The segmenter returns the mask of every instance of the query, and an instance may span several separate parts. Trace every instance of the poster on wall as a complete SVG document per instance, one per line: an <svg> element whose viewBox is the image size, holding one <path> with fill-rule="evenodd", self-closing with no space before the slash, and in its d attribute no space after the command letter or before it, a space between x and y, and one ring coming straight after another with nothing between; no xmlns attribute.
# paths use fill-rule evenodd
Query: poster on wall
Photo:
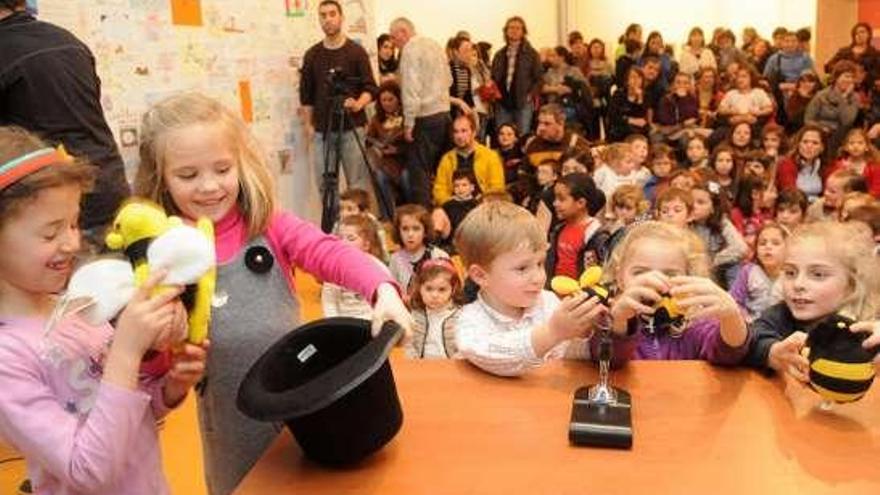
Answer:
<svg viewBox="0 0 880 495"><path fill-rule="evenodd" d="M234 0L102 0L28 0L29 9L39 10L39 18L68 29L88 45L95 56L98 74L102 82L102 103L106 117L125 160L128 176L133 177L138 158L138 131L142 115L152 103L179 91L200 91L218 99L243 117L263 147L275 172L299 178L301 169L312 170L304 144L297 142L302 134L298 113L299 68L305 51L323 38L317 18L317 2L306 0L256 0L249 2ZM374 0L348 0L342 2L348 31L354 40L374 39ZM376 44L366 43L368 50Z"/></svg>

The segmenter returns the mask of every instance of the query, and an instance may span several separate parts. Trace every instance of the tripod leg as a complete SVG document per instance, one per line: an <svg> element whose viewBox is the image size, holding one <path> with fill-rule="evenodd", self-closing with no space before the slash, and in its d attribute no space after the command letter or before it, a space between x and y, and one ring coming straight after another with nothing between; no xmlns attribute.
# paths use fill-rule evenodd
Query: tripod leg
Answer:
<svg viewBox="0 0 880 495"><path fill-rule="evenodd" d="M368 174L376 196L379 208L384 216L389 219L393 218L393 210L394 208L393 199L388 197L385 190L381 185L379 180L376 176L376 173L370 163L363 141L360 136L356 131L351 115L345 109L343 118L348 122L352 124L352 129L346 132L351 132L358 147L363 164Z"/></svg>

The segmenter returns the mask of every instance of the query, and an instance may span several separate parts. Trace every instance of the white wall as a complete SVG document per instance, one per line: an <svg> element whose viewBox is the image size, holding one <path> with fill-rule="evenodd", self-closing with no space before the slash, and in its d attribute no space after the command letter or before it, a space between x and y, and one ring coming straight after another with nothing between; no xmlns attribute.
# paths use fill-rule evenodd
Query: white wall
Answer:
<svg viewBox="0 0 880 495"><path fill-rule="evenodd" d="M430 37L443 44L459 30L468 30L474 40L491 42L494 51L503 45L502 30L505 21L509 16L518 15L525 19L529 32L528 38L535 47L554 46L558 43L558 15L557 0L447 0L439 2L423 2L411 0L377 0L376 4L376 32L387 32L390 22L397 17L404 16L413 21L419 33Z"/></svg>
<svg viewBox="0 0 880 495"><path fill-rule="evenodd" d="M663 35L664 41L676 47L676 53L686 39L688 31L695 26L701 27L708 38L715 27L724 26L733 30L737 37L737 46L741 45L741 30L747 26L755 27L763 37L769 38L777 25L793 29L810 27L815 35L817 0L704 0L700 1L684 0L568 0L570 14L567 29L579 29L587 39L597 37L605 41L610 54L627 25L634 22L643 25L643 38L647 38L649 31L658 30Z"/></svg>

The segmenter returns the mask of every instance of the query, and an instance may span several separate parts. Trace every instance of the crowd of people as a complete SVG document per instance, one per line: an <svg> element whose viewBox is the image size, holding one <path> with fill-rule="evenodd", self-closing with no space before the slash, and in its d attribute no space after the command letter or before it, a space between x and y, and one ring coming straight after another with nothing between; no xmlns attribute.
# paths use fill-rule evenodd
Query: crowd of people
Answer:
<svg viewBox="0 0 880 495"><path fill-rule="evenodd" d="M143 117L134 194L190 222L206 217L214 223L218 275L209 344L182 344L187 323L179 288L154 292L164 275L160 269L136 293L111 326L67 313L49 333L46 325L83 249L79 227L98 240L128 188L100 109L100 91L90 51L64 30L32 18L20 0L0 0L0 42L11 63L0 65L0 311L0 437L24 454L37 493L167 493L154 422L179 405L194 386L210 494L230 493L271 443L278 429L245 417L235 407L236 388L261 353L298 322L293 268L313 273L322 281L321 302L326 316L350 316L372 320L374 332L389 319L405 328L405 353L413 359L462 358L493 374L513 377L556 358L597 359L595 331L607 331L615 341L613 365L633 359L702 359L718 365L746 365L808 383L807 334L829 316L846 316L869 350L880 346L880 201L880 54L871 43L872 27L860 23L820 76L809 54L809 31L778 28L768 41L747 27L739 47L731 30L718 27L709 39L695 26L677 56L656 30L643 41L641 25L628 26L612 56L603 41L571 33L568 47L534 49L523 17L511 17L504 25L505 45L496 50L460 31L445 46L418 34L413 21L398 17L378 40L378 81L367 51L345 36L343 8L337 0L322 0L316 9L324 37L304 54L300 90L303 130L312 145L323 187L337 187L332 164L339 162L346 181L332 235L280 209L268 160L243 120L214 99L194 92L174 95L153 104ZM552 293L554 276L572 279L601 266L603 290ZM69 86L56 82L77 73ZM81 213L82 195L93 191Z"/></svg>

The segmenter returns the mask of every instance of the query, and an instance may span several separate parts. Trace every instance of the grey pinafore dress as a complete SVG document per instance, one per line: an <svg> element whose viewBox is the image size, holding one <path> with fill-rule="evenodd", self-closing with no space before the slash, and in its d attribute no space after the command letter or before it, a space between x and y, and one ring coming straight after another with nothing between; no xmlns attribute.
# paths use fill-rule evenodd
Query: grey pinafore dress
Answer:
<svg viewBox="0 0 880 495"><path fill-rule="evenodd" d="M279 425L252 420L237 410L236 401L239 386L248 370L265 351L282 336L299 325L299 305L289 287L286 277L264 237L258 237L247 244L232 261L217 266L217 280L209 339L212 343L207 358L206 378L198 392L198 413L203 446L207 487L210 495L227 495L233 491L275 438L281 429Z"/></svg>

